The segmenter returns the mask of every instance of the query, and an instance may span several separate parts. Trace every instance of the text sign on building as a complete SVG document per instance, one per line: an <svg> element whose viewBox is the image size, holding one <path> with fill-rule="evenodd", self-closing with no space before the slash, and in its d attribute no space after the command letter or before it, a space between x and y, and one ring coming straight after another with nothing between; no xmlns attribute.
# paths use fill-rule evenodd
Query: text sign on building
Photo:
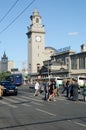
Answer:
<svg viewBox="0 0 86 130"><path fill-rule="evenodd" d="M56 51L60 52L67 51L71 49L71 47L69 46L67 47L61 48Z"/></svg>

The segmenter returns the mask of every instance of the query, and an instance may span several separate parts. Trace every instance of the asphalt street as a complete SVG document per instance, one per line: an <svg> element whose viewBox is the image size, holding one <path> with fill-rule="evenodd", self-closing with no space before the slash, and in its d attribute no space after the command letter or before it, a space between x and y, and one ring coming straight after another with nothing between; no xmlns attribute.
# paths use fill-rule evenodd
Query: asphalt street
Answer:
<svg viewBox="0 0 86 130"><path fill-rule="evenodd" d="M18 129L25 130L49 130L72 130L86 130L86 102L83 101L83 98L80 94L79 97L79 101L72 101L66 99L65 94L60 96L56 98L57 100L56 102L50 101L50 102L42 100L43 96L43 93L38 96L32 96L34 95L33 90L29 89L29 87L27 86L21 86L17 89L19 89L19 92L17 96L4 96L2 100L0 100L0 130L20 130Z"/></svg>

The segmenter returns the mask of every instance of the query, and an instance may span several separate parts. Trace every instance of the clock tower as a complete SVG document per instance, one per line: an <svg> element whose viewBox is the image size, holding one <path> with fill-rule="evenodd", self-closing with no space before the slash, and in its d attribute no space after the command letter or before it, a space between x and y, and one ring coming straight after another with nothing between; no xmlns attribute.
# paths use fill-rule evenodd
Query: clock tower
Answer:
<svg viewBox="0 0 86 130"><path fill-rule="evenodd" d="M5 52L4 51L3 57L1 59L1 72L6 72L8 69L8 57L7 57Z"/></svg>
<svg viewBox="0 0 86 130"><path fill-rule="evenodd" d="M37 73L40 68L43 64L44 58L44 49L45 51L44 42L44 35L45 37L44 25L42 25L42 18L39 14L38 10L36 8L33 13L30 17L31 23L29 28L28 26L28 33L27 31L28 41L28 69L30 73L30 74L35 73Z"/></svg>

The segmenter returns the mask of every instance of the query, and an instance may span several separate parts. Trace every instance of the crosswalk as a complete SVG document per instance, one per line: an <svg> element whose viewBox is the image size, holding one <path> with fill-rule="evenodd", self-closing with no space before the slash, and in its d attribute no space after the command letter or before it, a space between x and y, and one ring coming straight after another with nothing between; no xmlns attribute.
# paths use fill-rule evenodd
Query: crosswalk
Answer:
<svg viewBox="0 0 86 130"><path fill-rule="evenodd" d="M25 107L30 107L34 105L37 106L44 106L45 105L44 100L42 100L43 95L35 97L33 96L34 95L29 93L28 95L28 92L23 92L23 93L16 96L6 96L5 98L5 95L1 101L0 99L0 105L2 105L3 107L3 105L13 108L17 108L21 106L21 105ZM68 102L64 102L66 103L69 103L68 100L67 100L63 97L59 97L58 99L57 97L57 100L64 101L64 100ZM86 102L78 102L81 103L85 103L86 105Z"/></svg>
<svg viewBox="0 0 86 130"><path fill-rule="evenodd" d="M17 106L9 103L5 101L2 101L1 99L0 104L5 105L6 105L13 108L17 108Z"/></svg>
<svg viewBox="0 0 86 130"><path fill-rule="evenodd" d="M7 96L2 98L4 99L0 100L0 105L5 105L9 107L16 108L20 107L21 105L26 107L30 107L34 105L37 106L44 106L45 104L43 99L42 101L43 95L41 95L36 97L32 95L34 94L29 93L28 95L28 92L20 92L22 93L16 96ZM60 98L60 100L65 100L62 98Z"/></svg>
<svg viewBox="0 0 86 130"><path fill-rule="evenodd" d="M43 104L43 100L39 97L35 98L34 96L23 95L20 95L16 96L7 96L2 98L4 99L0 100L0 105L5 105L9 107L16 108L20 107L20 105L27 107L29 107L33 105L41 106L45 105Z"/></svg>
<svg viewBox="0 0 86 130"><path fill-rule="evenodd" d="M29 96L27 92L23 92L23 94L20 94L16 96L7 96L2 98L4 99L0 100L0 105L5 105L9 107L16 108L20 107L21 105L26 107L30 107L34 105L37 106L43 106L46 104L44 102L46 101L42 100L43 96L43 95L35 97L35 96L32 95L34 94L29 94ZM58 99L61 100L65 100L62 98Z"/></svg>

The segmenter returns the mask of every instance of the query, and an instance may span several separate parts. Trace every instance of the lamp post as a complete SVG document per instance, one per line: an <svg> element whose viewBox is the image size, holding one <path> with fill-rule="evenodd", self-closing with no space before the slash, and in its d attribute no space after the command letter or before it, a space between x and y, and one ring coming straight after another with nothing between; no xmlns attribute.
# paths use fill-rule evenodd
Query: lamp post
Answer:
<svg viewBox="0 0 86 130"><path fill-rule="evenodd" d="M50 68L49 70L50 65L49 64L49 60L48 63L48 72L49 84L50 82L50 76L49 72Z"/></svg>

